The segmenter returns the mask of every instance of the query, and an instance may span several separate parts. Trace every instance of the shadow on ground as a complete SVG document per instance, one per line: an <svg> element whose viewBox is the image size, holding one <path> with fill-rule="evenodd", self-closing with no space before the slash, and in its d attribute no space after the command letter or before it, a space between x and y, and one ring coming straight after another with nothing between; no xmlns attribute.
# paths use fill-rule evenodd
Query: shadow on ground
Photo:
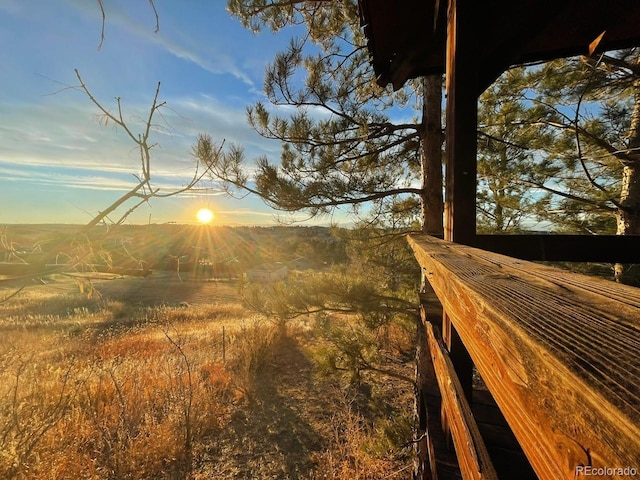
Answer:
<svg viewBox="0 0 640 480"><path fill-rule="evenodd" d="M295 479L308 478L313 468L312 454L323 449L321 436L314 425L322 424L332 412L327 406L329 394L313 381L311 364L295 341L288 337L279 337L273 345L274 353L271 362L262 369L255 383L252 400L247 407L236 410L226 430L218 440L215 457L211 458L215 472L211 478L258 479Z"/></svg>

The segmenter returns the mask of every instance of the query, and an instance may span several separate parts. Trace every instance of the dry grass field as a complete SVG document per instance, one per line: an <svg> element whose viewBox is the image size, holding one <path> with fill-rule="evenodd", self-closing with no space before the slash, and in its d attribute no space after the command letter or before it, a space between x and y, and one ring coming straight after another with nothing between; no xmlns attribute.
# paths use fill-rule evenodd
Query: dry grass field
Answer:
<svg viewBox="0 0 640 480"><path fill-rule="evenodd" d="M122 278L94 282L96 290L82 293L72 281L62 279L28 288L0 304L0 479L375 479L408 477L409 439L410 386L389 378L360 387L351 386L338 375L319 375L317 357L322 345L311 317L288 324L286 331L244 309L238 287L233 283L179 280L175 273L155 273L147 278ZM13 291L0 289L0 301Z"/></svg>

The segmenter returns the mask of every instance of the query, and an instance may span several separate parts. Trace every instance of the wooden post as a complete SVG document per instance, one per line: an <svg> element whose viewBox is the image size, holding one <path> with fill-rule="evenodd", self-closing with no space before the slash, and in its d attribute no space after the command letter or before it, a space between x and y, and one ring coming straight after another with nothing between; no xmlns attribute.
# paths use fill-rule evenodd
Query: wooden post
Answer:
<svg viewBox="0 0 640 480"><path fill-rule="evenodd" d="M472 0L450 0L447 44L446 87L447 94L446 117L446 179L445 202L445 239L457 243L472 244L476 233L476 194L477 112L477 74L475 62L475 46L479 40L474 33L474 12Z"/></svg>
<svg viewBox="0 0 640 480"><path fill-rule="evenodd" d="M474 34L474 24L476 20L472 0L449 0L446 60L447 121L446 139L445 239L456 243L473 244L476 231L476 163L477 141L476 137L477 123L477 75L475 63L475 46L479 40ZM473 364L470 357L445 312L443 319L443 338L450 352L450 356L468 401L471 401Z"/></svg>

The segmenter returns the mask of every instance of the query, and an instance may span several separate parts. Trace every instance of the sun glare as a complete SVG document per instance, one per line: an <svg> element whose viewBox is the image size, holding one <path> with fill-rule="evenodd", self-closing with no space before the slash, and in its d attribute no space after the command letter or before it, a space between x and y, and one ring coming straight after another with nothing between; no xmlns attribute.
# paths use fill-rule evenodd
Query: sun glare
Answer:
<svg viewBox="0 0 640 480"><path fill-rule="evenodd" d="M210 209L206 208L202 208L197 212L196 216L198 221L203 224L207 224L211 222L213 220L214 216L213 212Z"/></svg>

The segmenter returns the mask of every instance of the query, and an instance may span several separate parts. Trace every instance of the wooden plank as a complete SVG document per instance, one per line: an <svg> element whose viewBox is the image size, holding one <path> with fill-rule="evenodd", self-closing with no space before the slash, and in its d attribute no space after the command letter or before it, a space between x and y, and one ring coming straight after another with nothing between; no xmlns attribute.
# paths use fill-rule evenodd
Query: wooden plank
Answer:
<svg viewBox="0 0 640 480"><path fill-rule="evenodd" d="M452 325L450 318L446 312L443 316L442 327L447 329L446 335L443 334L444 343L447 349L458 378L461 383L465 398L470 402L472 398L473 384L473 362L454 325Z"/></svg>
<svg viewBox="0 0 640 480"><path fill-rule="evenodd" d="M429 290L429 294L421 293L420 297L421 307L420 307L423 320L433 323L436 318L441 319L444 332L442 334L452 362L458 378L462 377L468 380L462 384L466 399L470 401L472 397L472 386L473 364L456 331L452 328L451 323L443 311L442 306L431 286L427 283ZM448 422L444 415L441 421L443 422L444 430L448 432Z"/></svg>
<svg viewBox="0 0 640 480"><path fill-rule="evenodd" d="M510 65L587 54L589 46L600 32L606 32L596 51L604 51L634 47L640 45L640 34L636 26L640 23L640 9L636 0L617 0L613 3L599 0L494 0L490 2L473 2L480 6L476 15L474 29L478 43L478 56L481 60L481 74L484 84ZM426 74L443 72L445 66L445 22L441 20L445 5L442 0L407 0L392 2L381 0L359 0L363 25L378 82L382 86L392 82L396 90L410 78L416 78ZM408 38L415 40L410 42L402 41ZM433 32L434 19L436 28Z"/></svg>
<svg viewBox="0 0 640 480"><path fill-rule="evenodd" d="M426 325L442 319L442 308L438 299L429 284L425 283L421 288L420 297L420 318L417 325L416 374L416 397L420 411L420 428L418 433L425 436L424 441L418 444L418 454L416 460L422 463L414 471L414 480L458 480L462 478L458 462L453 448L449 448L449 435L445 435L440 415L441 409L441 398L429 346Z"/></svg>
<svg viewBox="0 0 640 480"><path fill-rule="evenodd" d="M425 236L413 235L408 238L417 259L469 351L475 364L539 477L552 480L576 478L576 467L637 467L640 463L640 290L606 281L574 274Z"/></svg>
<svg viewBox="0 0 640 480"><path fill-rule="evenodd" d="M443 408L446 412L463 479L496 479L497 477L490 458L472 414L471 410L456 374L445 345L435 332L432 324L426 323L426 328L431 356L436 374L442 399Z"/></svg>
<svg viewBox="0 0 640 480"><path fill-rule="evenodd" d="M413 478L417 480L437 479L435 447L432 434L433 420L440 410L440 399L437 395L437 383L429 352L425 327L426 315L426 308L433 309L432 305L428 307L421 302L420 307L420 318L417 319L416 323L415 390L415 410L417 430L417 438L422 439L416 443Z"/></svg>
<svg viewBox="0 0 640 480"><path fill-rule="evenodd" d="M469 244L482 249L527 260L540 261L556 261L626 263L640 263L640 236L590 235L522 234L524 235L477 235Z"/></svg>

